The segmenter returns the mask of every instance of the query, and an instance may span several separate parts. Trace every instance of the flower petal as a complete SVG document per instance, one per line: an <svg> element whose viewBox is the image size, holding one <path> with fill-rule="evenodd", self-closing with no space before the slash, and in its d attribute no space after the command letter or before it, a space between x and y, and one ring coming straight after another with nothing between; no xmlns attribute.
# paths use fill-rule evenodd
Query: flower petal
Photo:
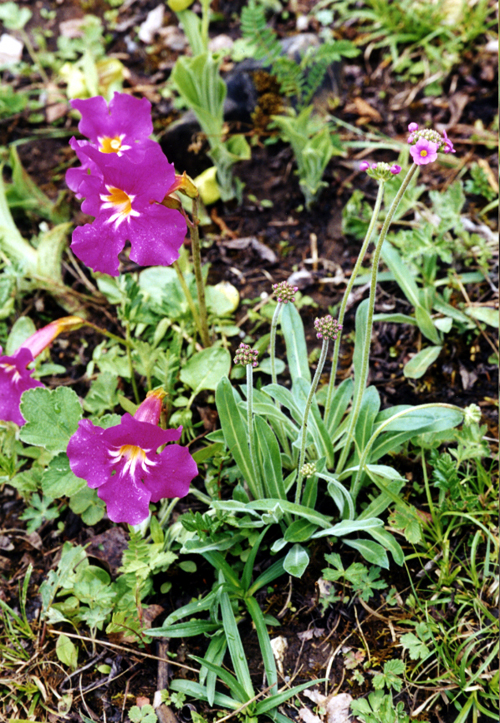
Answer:
<svg viewBox="0 0 500 723"><path fill-rule="evenodd" d="M158 456L156 465L149 467L148 473L142 476L143 485L151 492L151 501L156 502L163 498L183 497L188 493L190 483L198 473L197 466L190 454L188 449L179 445L168 445Z"/></svg>
<svg viewBox="0 0 500 723"><path fill-rule="evenodd" d="M75 229L72 238L71 249L85 264L94 270L114 276L119 276L119 262L118 255L122 250L125 244L127 234L127 230L123 225L117 229L106 223L107 219L102 213L94 222Z"/></svg>
<svg viewBox="0 0 500 723"><path fill-rule="evenodd" d="M179 258L179 251L185 239L187 228L185 219L179 211L167 208L158 204L152 204L147 212L138 217L131 220L129 234L131 245L130 259L142 266L169 266Z"/></svg>
<svg viewBox="0 0 500 723"><path fill-rule="evenodd" d="M106 484L111 478L113 470L108 446L103 438L104 429L95 425L88 419L79 421L77 430L69 440L67 451L71 469L76 476L86 480L89 487L96 488Z"/></svg>
<svg viewBox="0 0 500 723"><path fill-rule="evenodd" d="M109 478L104 485L99 488L98 495L106 504L109 518L116 523L125 522L132 525L140 524L149 515L149 504L151 497L150 492L130 474L119 470L114 476Z"/></svg>

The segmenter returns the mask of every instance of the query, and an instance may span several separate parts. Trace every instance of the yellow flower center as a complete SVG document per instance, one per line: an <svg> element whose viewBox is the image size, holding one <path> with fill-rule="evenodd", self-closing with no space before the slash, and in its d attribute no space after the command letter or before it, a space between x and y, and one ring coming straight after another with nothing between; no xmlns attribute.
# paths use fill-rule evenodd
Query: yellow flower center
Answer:
<svg viewBox="0 0 500 723"><path fill-rule="evenodd" d="M426 157L428 154L427 150L423 149L420 152L421 157Z"/></svg>
<svg viewBox="0 0 500 723"><path fill-rule="evenodd" d="M100 144L100 151L107 154L112 153L120 153L121 150L123 150L122 145L122 141L124 136L106 137L102 137L98 139Z"/></svg>
<svg viewBox="0 0 500 723"><path fill-rule="evenodd" d="M149 473L148 466L154 466L155 462L147 458L147 455L145 450L138 446L129 444L126 444L115 450L108 452L114 459L113 464L118 464L123 458L127 459L123 469L124 474L131 473L129 474L135 475L138 464L142 469L142 473Z"/></svg>
<svg viewBox="0 0 500 723"><path fill-rule="evenodd" d="M100 208L104 209L113 208L114 212L105 223L111 223L115 222L115 230L124 220L130 220L130 216L140 216L140 213L132 208L132 203L135 198L135 195L130 195L121 189L111 186L106 186L110 195L102 194L100 197L104 202Z"/></svg>

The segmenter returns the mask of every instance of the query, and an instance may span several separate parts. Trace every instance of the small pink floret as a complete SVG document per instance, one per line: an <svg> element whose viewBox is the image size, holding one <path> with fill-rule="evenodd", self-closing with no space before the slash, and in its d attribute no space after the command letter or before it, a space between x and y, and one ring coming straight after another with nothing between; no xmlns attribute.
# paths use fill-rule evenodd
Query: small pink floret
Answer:
<svg viewBox="0 0 500 723"><path fill-rule="evenodd" d="M397 164L394 164L390 169L391 174L396 175L398 175L401 171L402 169L400 168L402 167Z"/></svg>
<svg viewBox="0 0 500 723"><path fill-rule="evenodd" d="M437 159L438 144L430 141L424 138L420 138L415 145L410 147L410 153L416 165L425 165L433 162Z"/></svg>
<svg viewBox="0 0 500 723"><path fill-rule="evenodd" d="M370 163L366 161L362 161L359 166L359 170L361 171L365 171L370 168Z"/></svg>
<svg viewBox="0 0 500 723"><path fill-rule="evenodd" d="M414 122L411 122L408 126L408 131L412 133L418 131L418 124Z"/></svg>

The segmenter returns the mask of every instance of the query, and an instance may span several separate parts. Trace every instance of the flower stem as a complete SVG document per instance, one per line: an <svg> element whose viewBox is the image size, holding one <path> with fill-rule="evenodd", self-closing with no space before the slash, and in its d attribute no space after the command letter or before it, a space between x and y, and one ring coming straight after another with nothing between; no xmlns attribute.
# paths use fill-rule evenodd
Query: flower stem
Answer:
<svg viewBox="0 0 500 723"><path fill-rule="evenodd" d="M126 348L129 367L131 378L131 382L133 390L136 403L139 404L140 402L140 398L135 376L134 368L132 358L132 345L130 341L130 326L128 322L126 324L126 338L127 342Z"/></svg>
<svg viewBox="0 0 500 723"><path fill-rule="evenodd" d="M295 503L299 505L301 500L302 486L304 476L302 472L302 468L304 463L306 445L307 427L307 423L310 410L317 387L319 383L326 359L328 350L329 338L323 338L321 353L316 370L306 402L301 430L301 443L298 466L298 474L296 488Z"/></svg>
<svg viewBox="0 0 500 723"><path fill-rule="evenodd" d="M173 265L185 296L196 326L201 337L202 335L202 329L199 315L193 297L185 279L184 275L179 264L176 260Z"/></svg>
<svg viewBox="0 0 500 723"><path fill-rule="evenodd" d="M124 339L96 325L89 321L82 319L83 324L92 328L101 334L115 341L128 347L133 348L133 344L128 338Z"/></svg>
<svg viewBox="0 0 500 723"><path fill-rule="evenodd" d="M271 378L273 384L277 384L276 361L276 339L277 327L283 304L282 302L278 302L273 315L271 324L270 337L270 348L271 370Z"/></svg>
<svg viewBox="0 0 500 723"><path fill-rule="evenodd" d="M372 259L372 265L368 313L366 327L359 384L357 384L349 421L349 425L341 455L337 467L337 475L342 471L352 444L355 426L357 422L368 375L371 340L377 283L379 261L383 244L388 230L398 206L417 168L417 164L412 164L405 178L392 203L382 227L380 234Z"/></svg>
<svg viewBox="0 0 500 723"><path fill-rule="evenodd" d="M193 263L196 280L199 309L201 339L204 347L211 347L211 342L208 327L204 284L201 265L201 256L199 232L198 199L193 197L192 202L192 211L193 223L189 225L191 239L192 243Z"/></svg>
<svg viewBox="0 0 500 723"><path fill-rule="evenodd" d="M384 181L380 180L379 185L378 192L372 217L362 246L355 265L353 269L343 297L338 315L338 320L339 324L343 325L344 318L348 299L354 285L355 280L358 274L376 225L383 197L384 187ZM330 414L336 378L341 339L340 335L334 343L334 350L326 404L324 417L327 424Z"/></svg>
<svg viewBox="0 0 500 723"><path fill-rule="evenodd" d="M247 390L247 413L248 435L250 458L253 469L256 489L260 498L264 497L260 478L259 469L257 465L257 458L254 441L253 414L253 368L252 364L246 364Z"/></svg>

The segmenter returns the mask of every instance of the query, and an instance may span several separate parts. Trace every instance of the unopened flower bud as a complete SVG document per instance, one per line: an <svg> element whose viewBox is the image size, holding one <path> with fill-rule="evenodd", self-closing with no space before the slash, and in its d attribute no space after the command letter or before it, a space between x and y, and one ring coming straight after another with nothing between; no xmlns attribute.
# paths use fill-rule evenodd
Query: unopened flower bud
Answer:
<svg viewBox="0 0 500 723"><path fill-rule="evenodd" d="M255 368L258 364L257 360L258 356L258 350L252 350L249 345L242 342L239 346L236 352L234 360L234 364L240 364L244 366L250 365Z"/></svg>
<svg viewBox="0 0 500 723"><path fill-rule="evenodd" d="M300 471L300 474L304 477L309 477L315 474L316 474L316 465L313 461L312 463L305 463L302 467Z"/></svg>
<svg viewBox="0 0 500 723"><path fill-rule="evenodd" d="M418 131L418 124L414 122L413 122L408 125L408 131L411 133Z"/></svg>
<svg viewBox="0 0 500 723"><path fill-rule="evenodd" d="M366 171L369 167L370 169L370 163L366 161L362 161L359 166L359 170L362 171Z"/></svg>
<svg viewBox="0 0 500 723"><path fill-rule="evenodd" d="M318 339L336 340L338 335L342 329L342 325L330 315L328 315L322 318L316 318L314 323L317 333L316 335Z"/></svg>
<svg viewBox="0 0 500 723"><path fill-rule="evenodd" d="M293 287L286 281L281 282L272 285L273 290L276 295L278 302L286 304L286 303L295 301L295 293L298 291L298 287Z"/></svg>
<svg viewBox="0 0 500 723"><path fill-rule="evenodd" d="M477 404L471 404L464 409L464 423L466 426L470 426L475 423L479 424L482 415L481 410Z"/></svg>
<svg viewBox="0 0 500 723"><path fill-rule="evenodd" d="M402 167L397 164L393 164L390 169L390 173L394 175L398 175L401 171L402 169L400 168Z"/></svg>

